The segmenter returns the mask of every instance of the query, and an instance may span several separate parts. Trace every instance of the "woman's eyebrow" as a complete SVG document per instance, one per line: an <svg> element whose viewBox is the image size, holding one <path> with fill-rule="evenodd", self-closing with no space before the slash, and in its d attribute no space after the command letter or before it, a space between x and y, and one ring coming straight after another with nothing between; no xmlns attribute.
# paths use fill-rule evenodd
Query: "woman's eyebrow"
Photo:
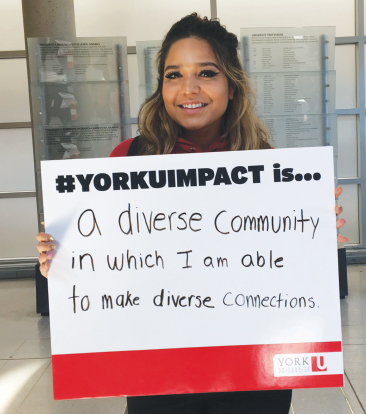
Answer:
<svg viewBox="0 0 366 414"><path fill-rule="evenodd" d="M216 64L212 62L201 62L197 64L197 65L201 67L208 66L213 66L217 68L219 70L220 70L219 66Z"/></svg>
<svg viewBox="0 0 366 414"><path fill-rule="evenodd" d="M178 69L182 66L173 65L169 65L171 66L167 66L165 69L165 73L167 70L175 69Z"/></svg>
<svg viewBox="0 0 366 414"><path fill-rule="evenodd" d="M217 64L216 64L213 62L200 62L195 64L197 65L195 66L204 67L209 66L213 66L220 70L220 69ZM181 68L183 66L179 65L170 65L165 68L165 72L172 69L177 70Z"/></svg>

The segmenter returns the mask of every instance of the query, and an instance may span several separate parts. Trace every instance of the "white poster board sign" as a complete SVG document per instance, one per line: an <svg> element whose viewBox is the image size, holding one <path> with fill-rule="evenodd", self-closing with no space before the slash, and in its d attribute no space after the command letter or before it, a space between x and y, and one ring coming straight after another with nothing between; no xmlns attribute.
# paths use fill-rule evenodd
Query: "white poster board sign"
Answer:
<svg viewBox="0 0 366 414"><path fill-rule="evenodd" d="M49 285L55 399L72 398L245 390L340 386L343 382L343 372L334 203L333 160L332 147L101 159L49 161L42 162L42 180L47 232L55 236L57 248L49 273Z"/></svg>

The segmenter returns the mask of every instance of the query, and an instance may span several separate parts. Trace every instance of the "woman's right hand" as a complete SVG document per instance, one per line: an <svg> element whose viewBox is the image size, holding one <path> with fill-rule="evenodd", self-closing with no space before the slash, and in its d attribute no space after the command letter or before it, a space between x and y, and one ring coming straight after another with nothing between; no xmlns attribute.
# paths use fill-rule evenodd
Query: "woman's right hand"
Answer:
<svg viewBox="0 0 366 414"><path fill-rule="evenodd" d="M48 277L49 261L53 256L54 251L57 246L53 243L54 237L49 234L41 232L43 233L38 233L36 237L39 243L38 242L37 248L40 254L38 259L40 264L40 271L43 276L47 278Z"/></svg>

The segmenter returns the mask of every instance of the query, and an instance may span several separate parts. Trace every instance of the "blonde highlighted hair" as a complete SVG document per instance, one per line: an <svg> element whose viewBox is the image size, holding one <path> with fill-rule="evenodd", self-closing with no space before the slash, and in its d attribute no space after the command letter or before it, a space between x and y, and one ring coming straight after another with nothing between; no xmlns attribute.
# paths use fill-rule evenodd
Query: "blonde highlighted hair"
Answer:
<svg viewBox="0 0 366 414"><path fill-rule="evenodd" d="M181 39L192 37L207 41L210 45L218 61L220 69L228 79L229 86L233 91L233 99L229 101L228 106L221 123L221 132L223 137L229 141L231 150L242 150L265 149L270 148L266 127L254 112L255 96L248 77L245 73L239 61L238 54L238 41L236 36L228 31L216 20L208 20L207 17L201 18L195 13L185 17L173 25L163 40L162 46L157 57L158 83L155 93L142 104L138 118L140 141L139 154L144 155L169 154L173 150L177 137L182 136L181 127L172 120L167 113L162 96L165 62L171 46L175 42Z"/></svg>

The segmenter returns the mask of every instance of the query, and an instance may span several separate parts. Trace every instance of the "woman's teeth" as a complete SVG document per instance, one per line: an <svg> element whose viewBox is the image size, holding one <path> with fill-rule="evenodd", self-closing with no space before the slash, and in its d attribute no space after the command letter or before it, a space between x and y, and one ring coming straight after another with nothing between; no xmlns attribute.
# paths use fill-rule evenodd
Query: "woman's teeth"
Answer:
<svg viewBox="0 0 366 414"><path fill-rule="evenodd" d="M205 104L201 103L197 104L194 104L180 105L184 108L193 109L205 106Z"/></svg>

